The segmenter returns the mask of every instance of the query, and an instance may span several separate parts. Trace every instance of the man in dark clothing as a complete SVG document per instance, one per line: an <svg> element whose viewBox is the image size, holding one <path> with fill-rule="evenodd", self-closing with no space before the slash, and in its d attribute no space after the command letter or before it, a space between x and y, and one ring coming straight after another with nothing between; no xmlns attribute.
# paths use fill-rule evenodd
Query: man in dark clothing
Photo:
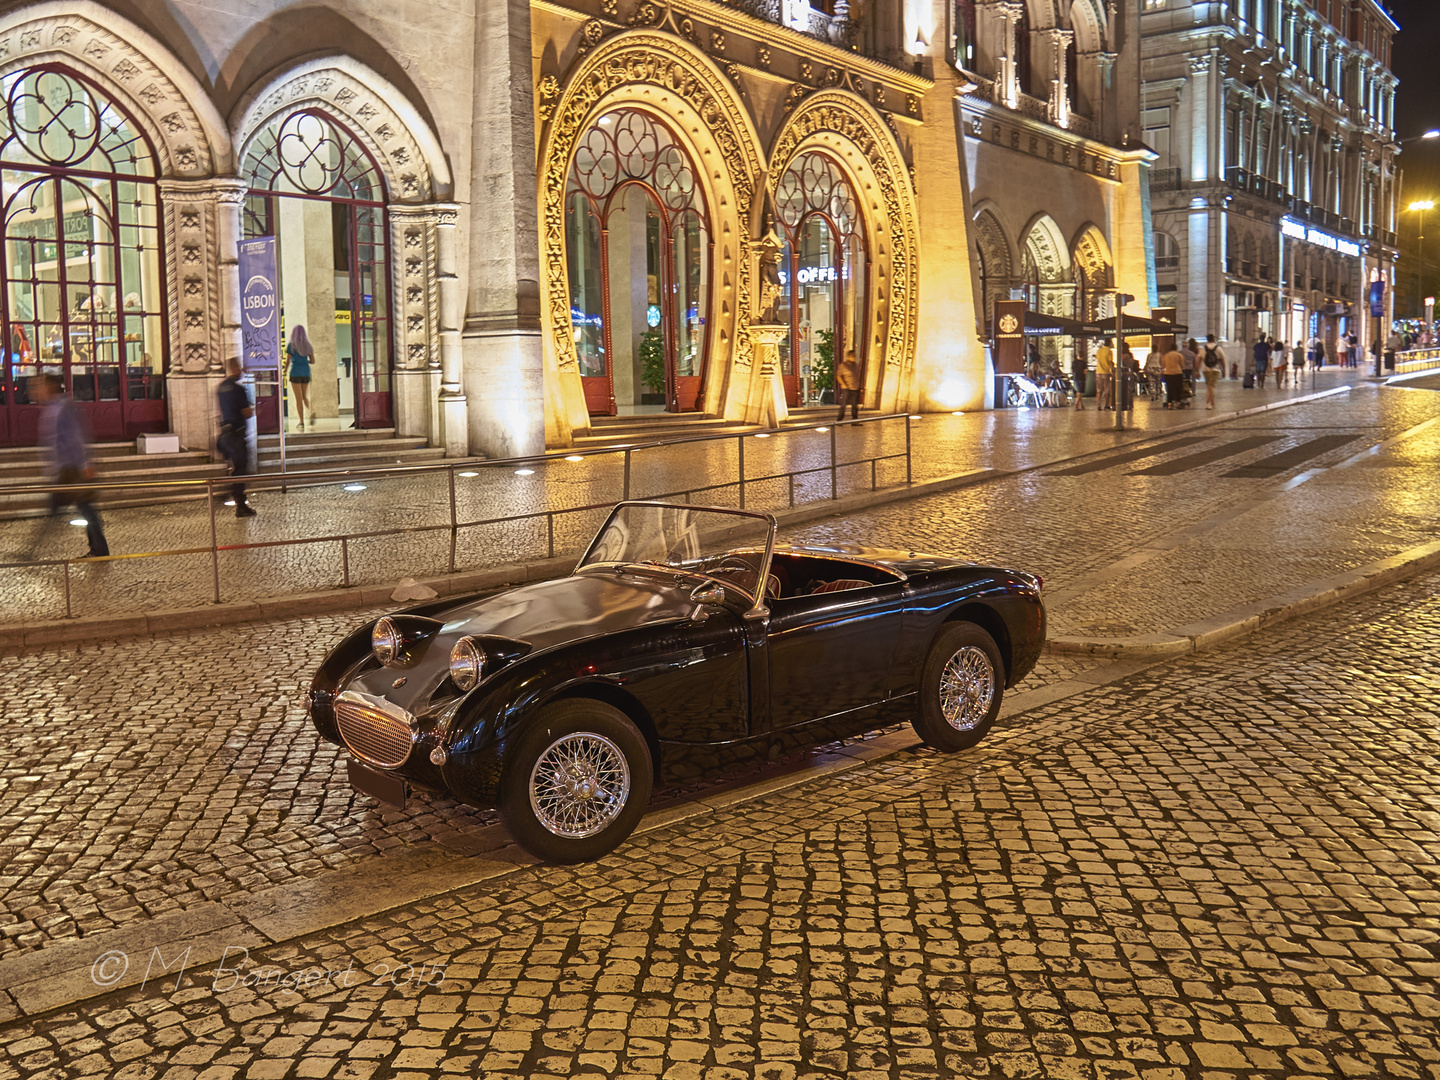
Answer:
<svg viewBox="0 0 1440 1080"><path fill-rule="evenodd" d="M240 383L241 367L237 358L231 358L226 361L227 378L221 382L217 392L221 416L221 430L217 440L217 448L230 463L233 477L241 477L249 472L249 449L246 436L248 420L254 412L248 392ZM238 481L231 486L237 517L253 517L257 513L246 501L245 483Z"/></svg>
<svg viewBox="0 0 1440 1080"><path fill-rule="evenodd" d="M56 485L73 485L94 477L95 472L86 443L85 429L81 416L74 404L64 393L62 380L54 374L43 374L31 380L31 397L43 406L39 421L40 442L48 451L50 476ZM51 523L64 507L73 503L86 523L88 544L88 557L107 557L110 553L99 514L93 505L93 491L72 493L53 492L50 496ZM49 522L36 538L31 554L38 551L49 530Z"/></svg>
<svg viewBox="0 0 1440 1080"><path fill-rule="evenodd" d="M850 406L852 419L858 419L859 383L859 367L854 350L847 350L843 361L836 370L836 398L839 409L837 421L843 421L847 404Z"/></svg>
<svg viewBox="0 0 1440 1080"><path fill-rule="evenodd" d="M1258 387L1263 387L1268 371L1272 348L1265 334L1262 333L1253 349L1255 382Z"/></svg>

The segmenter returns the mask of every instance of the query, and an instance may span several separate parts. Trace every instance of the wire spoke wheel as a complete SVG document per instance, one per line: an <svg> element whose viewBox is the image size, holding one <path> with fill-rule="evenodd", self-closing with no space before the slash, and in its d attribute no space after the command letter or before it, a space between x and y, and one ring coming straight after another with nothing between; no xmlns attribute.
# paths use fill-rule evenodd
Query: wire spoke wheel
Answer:
<svg viewBox="0 0 1440 1080"><path fill-rule="evenodd" d="M982 649L968 644L953 654L946 662L940 676L939 693L940 711L945 721L957 731L968 732L973 730L990 714L995 694L995 672L988 655Z"/></svg>
<svg viewBox="0 0 1440 1080"><path fill-rule="evenodd" d="M557 837L580 839L597 835L616 821L627 805L631 789L631 773L624 753L615 742L603 735L591 732L575 732L556 740L540 754L531 771L529 782L529 800L532 811L543 828Z"/></svg>

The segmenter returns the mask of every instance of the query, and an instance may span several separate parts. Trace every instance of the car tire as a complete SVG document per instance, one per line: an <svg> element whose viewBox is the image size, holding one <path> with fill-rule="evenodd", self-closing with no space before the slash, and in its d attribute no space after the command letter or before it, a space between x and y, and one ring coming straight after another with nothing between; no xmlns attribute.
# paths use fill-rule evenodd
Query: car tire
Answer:
<svg viewBox="0 0 1440 1080"><path fill-rule="evenodd" d="M653 779L652 757L646 740L632 721L613 706L587 699L570 699L544 708L525 729L505 758L498 803L501 819L522 848L546 862L564 864L591 861L609 853L632 833L650 801Z"/></svg>
<svg viewBox="0 0 1440 1080"><path fill-rule="evenodd" d="M991 636L976 624L964 622L946 624L937 636L926 659L921 681L919 712L913 723L915 731L926 744L943 752L954 752L974 746L988 733L998 715L1004 691L1004 666L999 650Z"/></svg>

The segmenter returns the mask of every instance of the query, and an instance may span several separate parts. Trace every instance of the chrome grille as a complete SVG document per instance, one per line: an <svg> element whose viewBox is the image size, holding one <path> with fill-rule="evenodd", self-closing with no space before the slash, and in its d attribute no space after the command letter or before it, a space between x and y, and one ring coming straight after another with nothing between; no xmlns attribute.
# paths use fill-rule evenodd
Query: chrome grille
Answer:
<svg viewBox="0 0 1440 1080"><path fill-rule="evenodd" d="M344 693L336 704L337 725L347 747L363 760L383 768L397 768L409 758L413 744L411 731L405 719L368 702Z"/></svg>

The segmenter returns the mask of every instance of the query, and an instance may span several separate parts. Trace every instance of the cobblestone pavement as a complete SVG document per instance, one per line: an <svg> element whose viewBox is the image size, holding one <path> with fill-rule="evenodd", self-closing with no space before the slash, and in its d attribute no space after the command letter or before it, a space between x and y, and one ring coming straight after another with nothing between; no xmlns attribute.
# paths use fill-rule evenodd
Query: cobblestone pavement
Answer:
<svg viewBox="0 0 1440 1080"><path fill-rule="evenodd" d="M404 845L455 844L490 818L455 803L420 801L404 811L384 811L349 789L337 749L314 738L301 712L298 689L333 642L364 615L349 613L188 634L33 651L12 658L0 694L0 714L45 719L45 724L0 724L0 929L0 955L116 929L256 888L308 879ZM1293 471L1274 479L1217 479L1211 471L1162 478L1128 476L1126 465L1075 477L1035 473L803 527L794 538L821 541L841 538L948 552L1035 569L1046 577L1052 633L1118 633L1171 627L1314 578L1320 570L1363 563L1432 538L1434 435L1427 429L1347 469L1332 468L1298 486ZM1440 395L1372 392L1303 406L1305 429L1263 425L1300 423L1292 409L1239 421L1250 430L1272 430L1279 448L1331 427L1367 426L1391 439L1440 415ZM1026 686L1071 677L1076 668L1049 657Z"/></svg>
<svg viewBox="0 0 1440 1080"><path fill-rule="evenodd" d="M0 1077L254 1078L273 1077L605 1076L730 1078L974 1076L1167 1080L1313 1076L1440 1077L1440 870L1437 702L1440 575L1432 574L1214 652L1163 664L1018 716L974 751L949 757L919 749L718 815L649 832L594 866L520 868L502 878L266 949L234 950L219 965L0 1029ZM290 785L324 775L294 758ZM278 811L253 793L250 815Z"/></svg>
<svg viewBox="0 0 1440 1080"><path fill-rule="evenodd" d="M222 547L436 525L437 531L351 542L343 554L338 541L222 552L218 566L223 600L252 600L340 587L346 558L352 585L445 573L449 567L449 477L442 473L388 478L365 476L362 491L347 490L348 480L281 493L252 482L258 518L238 520L223 506L216 520L216 540ZM115 554L201 548L200 554L76 564L69 580L74 613L85 616L204 606L213 596L209 516L203 501L105 511L107 537ZM1011 471L1111 447L1139 436L1110 430L1113 413L1049 409L929 416L913 423L914 479L923 481L977 467ZM622 455L538 464L528 477L471 464L456 470L456 517L461 523L614 502L625 492ZM633 452L631 497L646 497L723 482L738 475L738 442L730 441ZM819 469L795 481L795 500L810 503L830 497L830 432L803 431L743 440L746 477L761 478L796 469ZM543 557L550 542L544 518L461 529L455 564L461 571ZM1298 388L1243 391L1237 382L1222 382L1217 413L1153 410L1141 399L1134 418L1149 434L1323 389L1356 384L1358 373L1330 369ZM65 613L65 574L60 567L0 570L0 624L61 618ZM83 531L56 523L42 537L40 520L0 521L0 562L83 555ZM904 426L893 422L834 430L838 461L904 453ZM593 533L603 510L557 517L556 552L577 551ZM779 479L747 485L747 506L774 509L790 504L790 482ZM841 496L870 488L871 468L863 464L839 470L836 487ZM879 462L874 479L883 487L904 482L903 462ZM732 486L696 498L733 506L739 497ZM1362 384L1357 397L1382 394Z"/></svg>

